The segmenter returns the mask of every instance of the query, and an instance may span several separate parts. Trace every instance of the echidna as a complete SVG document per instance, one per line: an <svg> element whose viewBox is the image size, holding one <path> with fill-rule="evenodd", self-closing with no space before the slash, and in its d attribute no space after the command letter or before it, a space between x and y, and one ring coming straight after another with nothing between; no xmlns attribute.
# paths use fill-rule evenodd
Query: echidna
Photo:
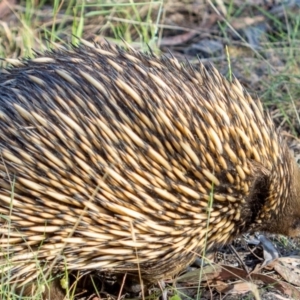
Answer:
<svg viewBox="0 0 300 300"><path fill-rule="evenodd" d="M192 262L196 254L215 245L225 244L242 233L257 230L293 236L299 234L300 216L300 181L299 170L287 146L275 129L270 117L264 112L260 101L252 99L237 80L227 81L214 67L207 71L201 63L198 70L188 65L183 66L174 58L160 58L131 49L126 50L106 44L101 46L86 43L68 50L53 50L26 60L9 60L14 66L0 71L0 190L1 272L11 279L21 279L23 284L33 281L39 272L45 272L55 257L54 272L67 266L68 270L98 270L119 272L140 270L142 278L153 281L176 274Z"/></svg>

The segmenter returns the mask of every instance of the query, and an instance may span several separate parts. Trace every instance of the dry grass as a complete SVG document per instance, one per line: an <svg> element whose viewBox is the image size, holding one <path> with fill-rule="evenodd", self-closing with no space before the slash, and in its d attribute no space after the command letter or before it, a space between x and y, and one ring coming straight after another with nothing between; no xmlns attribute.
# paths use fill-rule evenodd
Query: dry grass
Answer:
<svg viewBox="0 0 300 300"><path fill-rule="evenodd" d="M299 110L300 105L299 90L300 39L299 28L300 20L299 7L290 5L284 6L273 4L262 4L269 1L232 1L215 1L215 7L212 1L193 0L139 1L128 0L110 1L98 0L84 1L76 0L66 1L58 0L48 1L30 0L18 1L1 0L0 5L0 57L16 58L22 56L34 56L34 50L40 51L77 41L72 35L90 40L101 41L105 39L113 43L120 44L123 39L134 47L146 51L149 47L157 54L168 53L170 49L173 54L181 60L189 59L194 64L199 56L205 64L212 62L228 77L232 71L253 95L259 95L270 111L277 126L284 130L289 143L296 154L300 154L300 144L298 138L300 133ZM174 295L172 300L192 298L199 298L200 278L195 288L189 288L174 284L169 289ZM282 238L275 242L286 255L298 248L298 242ZM1 293L3 299L18 299L13 294L9 294L9 287L3 286ZM218 294L215 290L206 289L202 294L203 299L215 298ZM104 282L113 282L106 291L115 290L114 278L102 278ZM96 286L95 291L100 289L93 280L88 279L82 286ZM162 293L156 286L152 291L151 297L155 298ZM121 283L115 297L119 298L124 294ZM41 288L46 284L42 277L40 281ZM242 299L253 299L251 295ZM230 68L228 62L228 55L230 59ZM74 296L74 291L69 292ZM205 47L211 51L205 51Z"/></svg>

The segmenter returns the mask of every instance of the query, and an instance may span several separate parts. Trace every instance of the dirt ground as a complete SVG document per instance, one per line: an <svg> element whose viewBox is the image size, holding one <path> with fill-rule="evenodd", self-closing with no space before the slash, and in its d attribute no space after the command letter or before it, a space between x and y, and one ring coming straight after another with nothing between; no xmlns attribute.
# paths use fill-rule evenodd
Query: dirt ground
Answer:
<svg viewBox="0 0 300 300"><path fill-rule="evenodd" d="M0 5L0 57L14 58L33 54L32 49L43 50L50 40L51 47L72 41L72 34L79 35L88 40L102 41L106 39L112 43L121 44L121 36L134 47L146 51L148 46L156 55L173 55L181 61L196 65L199 59L208 67L211 63L227 77L232 72L253 97L261 98L266 108L270 113L278 129L282 131L295 155L295 159L300 162L300 124L299 120L300 102L299 74L300 52L300 36L298 28L300 23L300 1L269 1L257 0L207 1L201 0L171 1L88 1L84 7L78 1L60 2L53 14L54 1L31 1L1 0ZM153 298L164 297L172 300L187 299L225 299L229 300L242 299L300 299L300 270L299 241L277 236L268 236L272 243L260 236L256 237L245 236L235 241L232 245L223 247L208 255L210 262L200 262L179 276L168 280L162 285L146 286L142 294L139 286L127 280L124 285L123 276L117 277L107 274L95 274L84 276L77 284L76 299L86 299ZM262 241L263 246L255 245ZM71 274L70 283L75 275ZM203 267L200 273L199 264Z"/></svg>

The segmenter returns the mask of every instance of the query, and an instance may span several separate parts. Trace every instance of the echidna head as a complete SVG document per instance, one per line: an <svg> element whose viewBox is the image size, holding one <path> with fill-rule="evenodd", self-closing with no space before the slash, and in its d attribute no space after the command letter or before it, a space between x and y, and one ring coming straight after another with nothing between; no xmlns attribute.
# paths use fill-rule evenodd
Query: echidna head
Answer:
<svg viewBox="0 0 300 300"><path fill-rule="evenodd" d="M279 233L292 237L300 237L300 169L299 167L295 162L293 170L294 170L292 178L293 183L291 189L290 193L291 197L283 207L279 217L278 224L281 228Z"/></svg>
<svg viewBox="0 0 300 300"><path fill-rule="evenodd" d="M276 234L280 234L291 237L295 237L300 236L300 169L295 161L289 151L289 153L285 156L286 162L284 172L279 172L274 176L278 175L276 180L277 184L272 184L272 189L268 191L269 195L265 203L261 208L257 219L252 228L253 231L264 231Z"/></svg>

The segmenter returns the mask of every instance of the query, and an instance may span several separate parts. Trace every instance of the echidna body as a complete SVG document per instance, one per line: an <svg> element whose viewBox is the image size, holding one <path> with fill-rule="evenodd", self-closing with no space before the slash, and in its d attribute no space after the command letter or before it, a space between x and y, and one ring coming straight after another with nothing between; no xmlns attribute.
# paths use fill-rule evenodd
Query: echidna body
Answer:
<svg viewBox="0 0 300 300"><path fill-rule="evenodd" d="M68 50L58 50L39 54L33 59L12 62L15 66L0 71L0 200L1 266L5 265L9 256L11 264L0 271L9 273L11 279L22 278L23 283L30 282L40 271L45 272L53 260L58 257L53 269L86 270L107 270L118 272L140 270L143 278L155 280L176 274L190 263L198 253L215 245L226 243L244 232L258 230L294 236L298 234L300 222L300 190L299 171L293 158L268 115L264 114L260 101L252 99L243 89L237 80L230 83L214 69L208 71L200 64L199 70L181 65L173 58L159 58L130 49L126 51L109 45L92 45L87 44Z"/></svg>

